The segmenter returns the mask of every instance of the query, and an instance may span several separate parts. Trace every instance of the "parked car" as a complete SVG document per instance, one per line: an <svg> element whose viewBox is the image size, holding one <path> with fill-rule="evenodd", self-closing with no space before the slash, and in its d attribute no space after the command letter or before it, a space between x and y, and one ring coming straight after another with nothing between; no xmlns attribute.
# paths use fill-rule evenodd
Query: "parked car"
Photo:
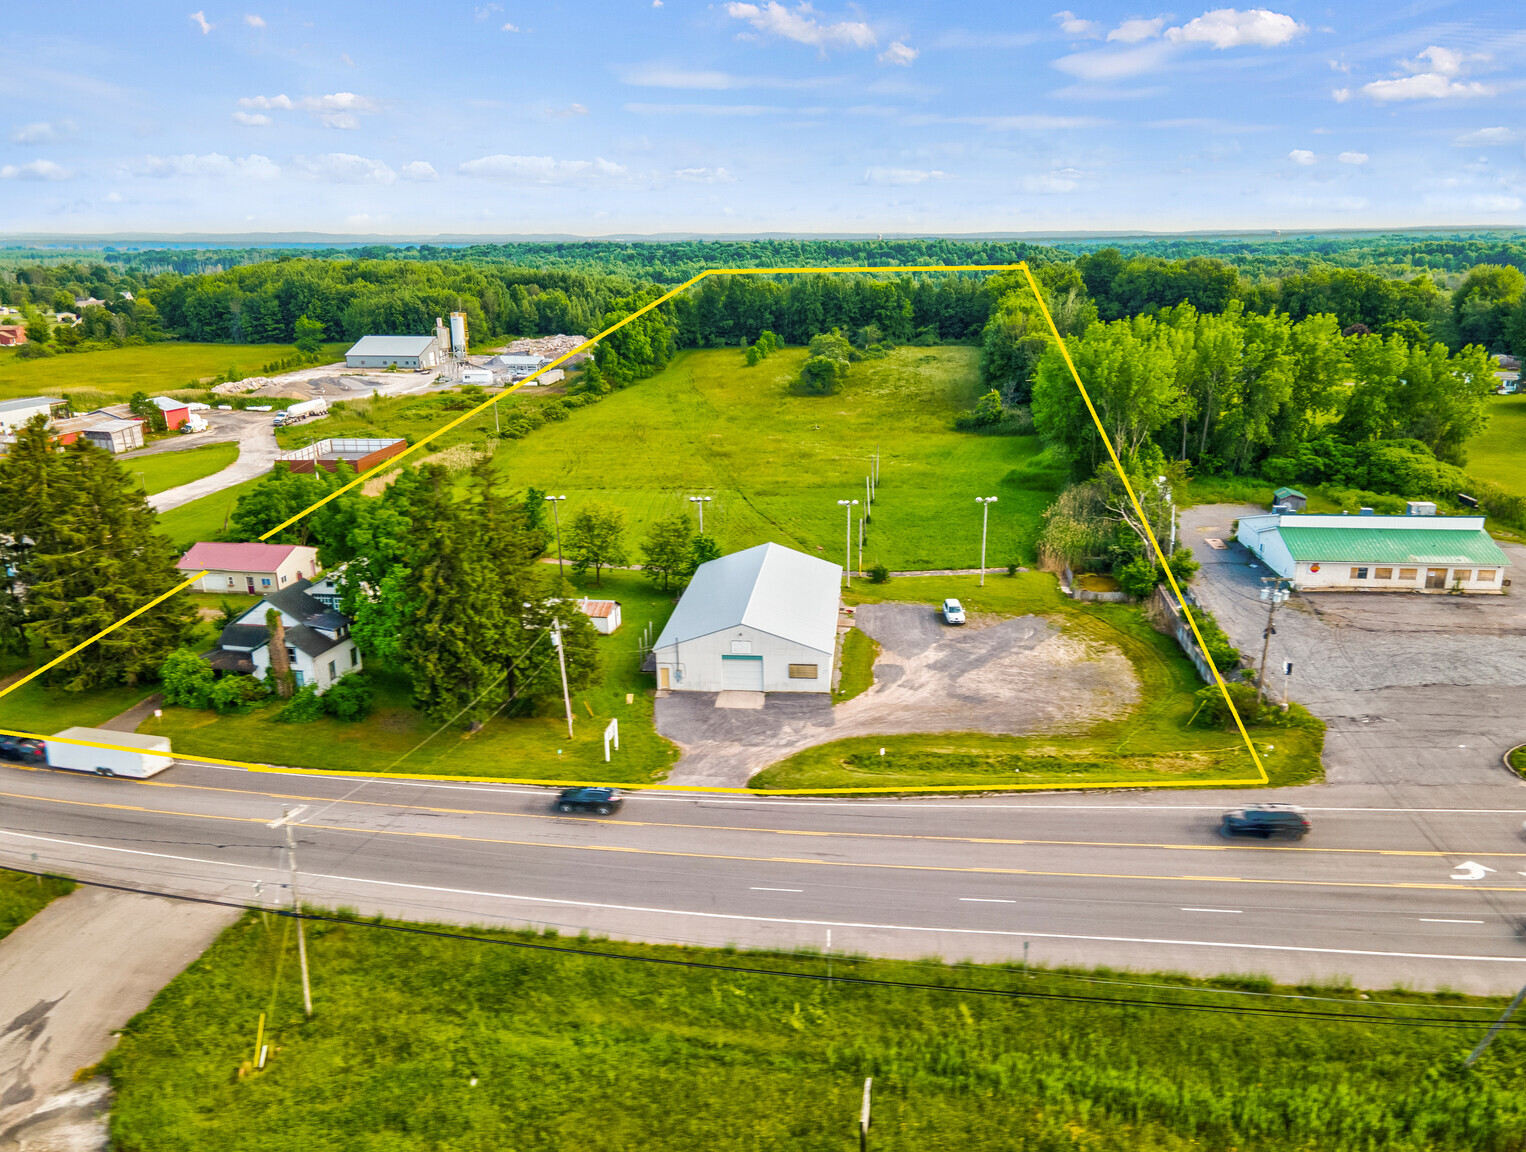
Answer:
<svg viewBox="0 0 1526 1152"><path fill-rule="evenodd" d="M1294 805L1280 804L1261 804L1226 812L1222 819L1221 830L1226 835L1245 835L1269 838L1276 836L1285 836L1302 839L1310 829L1310 823L1304 814L1304 810Z"/></svg>
<svg viewBox="0 0 1526 1152"><path fill-rule="evenodd" d="M560 812L591 811L601 815L609 815L623 804L623 796L617 789L593 787L575 787L564 790L559 797L557 807Z"/></svg>
<svg viewBox="0 0 1526 1152"><path fill-rule="evenodd" d="M35 739L10 736L0 737L0 758L20 763L43 763L46 758L44 741Z"/></svg>
<svg viewBox="0 0 1526 1152"><path fill-rule="evenodd" d="M962 625L966 623L965 611L959 600L950 598L943 601L941 609L942 615L946 623L950 625Z"/></svg>

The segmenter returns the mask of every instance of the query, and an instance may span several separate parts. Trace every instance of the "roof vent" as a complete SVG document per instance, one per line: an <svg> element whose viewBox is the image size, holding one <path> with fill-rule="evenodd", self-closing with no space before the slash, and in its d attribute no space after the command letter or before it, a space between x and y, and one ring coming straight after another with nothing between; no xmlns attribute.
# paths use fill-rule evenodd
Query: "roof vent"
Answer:
<svg viewBox="0 0 1526 1152"><path fill-rule="evenodd" d="M1407 501L1406 515L1413 516L1435 516L1438 508L1434 502L1424 501Z"/></svg>
<svg viewBox="0 0 1526 1152"><path fill-rule="evenodd" d="M1372 507L1366 506L1362 506L1359 510L1359 515L1366 516L1370 516L1374 515L1374 511Z"/></svg>

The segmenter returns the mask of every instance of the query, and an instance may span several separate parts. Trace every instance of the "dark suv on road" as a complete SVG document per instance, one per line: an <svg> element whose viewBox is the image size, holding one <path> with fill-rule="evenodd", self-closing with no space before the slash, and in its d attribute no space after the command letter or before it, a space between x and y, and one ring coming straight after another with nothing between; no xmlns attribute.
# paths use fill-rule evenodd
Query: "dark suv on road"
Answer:
<svg viewBox="0 0 1526 1152"><path fill-rule="evenodd" d="M580 811L591 811L600 815L608 815L617 810L623 803L623 796L617 789L593 787L573 787L565 790L560 794L557 805L558 810L565 813Z"/></svg>
<svg viewBox="0 0 1526 1152"><path fill-rule="evenodd" d="M46 753L43 741L35 739L10 736L0 737L0 759L30 764L45 763Z"/></svg>
<svg viewBox="0 0 1526 1152"><path fill-rule="evenodd" d="M1226 812L1222 819L1221 830L1226 835L1258 836L1264 838L1283 836L1300 839L1310 831L1310 824L1302 809L1292 805L1276 804L1262 804Z"/></svg>

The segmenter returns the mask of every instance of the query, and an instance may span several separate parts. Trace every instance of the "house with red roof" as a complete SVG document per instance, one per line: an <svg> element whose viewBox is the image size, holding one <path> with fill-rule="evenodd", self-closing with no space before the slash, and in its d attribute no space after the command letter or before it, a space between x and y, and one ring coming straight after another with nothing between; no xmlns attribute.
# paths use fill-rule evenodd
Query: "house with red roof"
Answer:
<svg viewBox="0 0 1526 1152"><path fill-rule="evenodd" d="M177 566L184 577L206 570L191 587L196 590L215 593L263 595L316 578L318 571L317 550L311 546L258 543L198 542L182 557Z"/></svg>

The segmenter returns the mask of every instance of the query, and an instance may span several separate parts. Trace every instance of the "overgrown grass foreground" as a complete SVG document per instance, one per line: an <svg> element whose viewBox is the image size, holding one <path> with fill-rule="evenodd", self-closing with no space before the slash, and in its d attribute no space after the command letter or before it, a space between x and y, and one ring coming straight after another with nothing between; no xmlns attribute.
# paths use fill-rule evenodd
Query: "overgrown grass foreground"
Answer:
<svg viewBox="0 0 1526 1152"><path fill-rule="evenodd" d="M72 882L58 878L26 875L0 870L0 940L34 915L56 897L68 894L76 887Z"/></svg>
<svg viewBox="0 0 1526 1152"><path fill-rule="evenodd" d="M1295 992L1248 978L1209 982L1100 973L1023 973L1020 968L830 959L831 983L744 972L652 964L396 933L363 923L309 923L315 1018L303 1023L290 921L250 914L135 1017L106 1063L117 1090L111 1129L121 1152L492 1150L810 1152L852 1148L863 1079L874 1077L873 1149L877 1151L1178 1152L1191 1148L1243 1152L1504 1152L1522 1147L1526 1045L1508 1030L1471 1072L1460 1061L1503 1005L1491 1001L1311 988L1305 1000L1265 994ZM826 958L497 935L497 939L826 976ZM261 1011L271 1053L264 1071L248 1070ZM974 989L1102 998L1084 1002L984 995ZM1460 1020L1457 1028L1380 1023L1362 1017ZM956 987L965 991L843 983L849 977ZM1227 1014L1161 1008L1160 1001L1230 1008ZM1268 1008L1312 1015L1286 1017L1245 1015Z"/></svg>

